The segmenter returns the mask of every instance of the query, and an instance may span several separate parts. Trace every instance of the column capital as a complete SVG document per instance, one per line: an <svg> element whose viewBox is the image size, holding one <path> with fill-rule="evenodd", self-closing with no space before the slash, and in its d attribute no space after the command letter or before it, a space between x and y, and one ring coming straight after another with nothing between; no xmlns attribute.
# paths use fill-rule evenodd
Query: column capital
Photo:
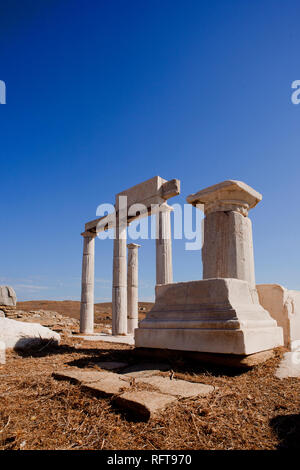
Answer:
<svg viewBox="0 0 300 470"><path fill-rule="evenodd" d="M168 205L166 201L165 203L159 205L158 210L158 212L170 212L174 211L174 208L173 207Z"/></svg>
<svg viewBox="0 0 300 470"><path fill-rule="evenodd" d="M129 243L131 244L127 244L127 248L129 249L133 249L141 247L141 245L133 243Z"/></svg>
<svg viewBox="0 0 300 470"><path fill-rule="evenodd" d="M223 211L221 212L232 211L238 212L245 216L248 216L248 211L256 206L262 200L262 195L243 182L234 180L228 180L212 186L211 186L187 197L187 202L195 206L199 204L204 205L205 216L213 212Z"/></svg>
<svg viewBox="0 0 300 470"><path fill-rule="evenodd" d="M81 236L86 237L94 238L98 235L96 234L98 233L94 232L84 231L86 232L82 232L81 235Z"/></svg>

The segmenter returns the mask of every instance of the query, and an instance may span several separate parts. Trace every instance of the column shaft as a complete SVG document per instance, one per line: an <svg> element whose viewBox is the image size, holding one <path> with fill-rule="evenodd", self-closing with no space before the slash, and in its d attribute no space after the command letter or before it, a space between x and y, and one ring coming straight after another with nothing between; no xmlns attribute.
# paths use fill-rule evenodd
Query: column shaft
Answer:
<svg viewBox="0 0 300 470"><path fill-rule="evenodd" d="M83 249L82 272L82 285L81 296L80 319L80 332L87 334L93 333L94 329L94 252L95 240L93 236L83 236Z"/></svg>
<svg viewBox="0 0 300 470"><path fill-rule="evenodd" d="M171 226L170 216L171 208L165 208L156 215L157 230L156 247L156 284L164 284L173 283L172 253Z"/></svg>
<svg viewBox="0 0 300 470"><path fill-rule="evenodd" d="M138 327L138 248L141 246L133 243L128 245L128 260L127 283L127 323L128 333L133 333L134 329Z"/></svg>
<svg viewBox="0 0 300 470"><path fill-rule="evenodd" d="M117 214L116 220L113 261L113 278L112 301L112 334L114 335L127 334L127 273L126 250L126 227L119 226L119 218Z"/></svg>

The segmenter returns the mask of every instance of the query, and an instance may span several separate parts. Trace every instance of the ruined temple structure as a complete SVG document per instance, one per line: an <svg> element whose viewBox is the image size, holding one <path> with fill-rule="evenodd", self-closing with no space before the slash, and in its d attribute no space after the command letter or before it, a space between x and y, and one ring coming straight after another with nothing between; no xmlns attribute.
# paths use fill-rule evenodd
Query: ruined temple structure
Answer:
<svg viewBox="0 0 300 470"><path fill-rule="evenodd" d="M204 210L204 241L202 250L203 280L173 283L171 228L170 216L172 208L167 203L168 199L180 193L180 181L175 179L169 181L157 176L115 195L115 213L87 223L82 234L84 240L82 274L81 319L81 333L93 334L94 320L94 241L98 232L113 227L115 231L113 263L112 310L112 335L134 334L136 348L196 352L200 353L246 357L284 345L289 346L300 339L300 292L290 291L278 285L256 285L251 221L247 214L262 200L262 195L243 182L230 180L211 186L187 197L187 203ZM133 220L156 213L156 272L155 305L142 321L138 322L138 253L140 245L133 243L127 244L127 227ZM142 204L145 209L139 212L131 209Z"/></svg>
<svg viewBox="0 0 300 470"><path fill-rule="evenodd" d="M157 228L156 251L156 283L161 285L173 281L170 213L171 208L167 203L168 199L180 193L180 181L175 179L169 181L157 176L115 195L115 214L110 214L87 223L82 234L84 240L83 249L82 276L81 306L80 315L80 332L90 335L94 330L94 260L95 238L98 232L113 227L115 231L113 261L112 312L112 335L124 335L128 333L132 333L137 326L138 300L138 275L137 271L138 261L138 251L139 245L133 244L127 245L127 227L133 220L156 213ZM143 205L144 210L140 212L133 209ZM128 247L128 270L126 251Z"/></svg>

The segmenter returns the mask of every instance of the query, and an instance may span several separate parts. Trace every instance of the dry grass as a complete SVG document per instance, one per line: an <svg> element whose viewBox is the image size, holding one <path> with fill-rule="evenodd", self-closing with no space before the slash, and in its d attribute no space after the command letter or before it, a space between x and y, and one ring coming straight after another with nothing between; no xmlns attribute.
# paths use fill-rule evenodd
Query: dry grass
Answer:
<svg viewBox="0 0 300 470"><path fill-rule="evenodd" d="M207 370L180 363L169 364L177 375L187 379L214 385L217 390L209 397L181 401L171 406L160 415L148 422L137 422L130 416L114 408L110 400L98 398L82 391L78 386L53 379L51 373L66 364L76 365L80 367L92 366L95 361L112 359L134 361L130 346L102 343L89 343L67 338L59 348L46 349L21 356L14 352L8 353L7 364L0 367L0 449L175 449L252 449L299 448L300 436L300 380L295 378L280 380L274 377L274 371L284 350L277 350L275 358L252 370L241 373L212 369Z"/></svg>

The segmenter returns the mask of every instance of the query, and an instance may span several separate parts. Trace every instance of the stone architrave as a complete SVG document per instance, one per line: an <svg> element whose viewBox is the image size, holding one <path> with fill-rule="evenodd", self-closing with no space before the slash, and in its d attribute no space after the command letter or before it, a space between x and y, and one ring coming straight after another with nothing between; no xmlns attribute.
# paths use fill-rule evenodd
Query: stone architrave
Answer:
<svg viewBox="0 0 300 470"><path fill-rule="evenodd" d="M97 235L87 232L82 233L83 239L83 248L82 271L82 284L81 295L80 318L80 333L90 334L94 332L94 259L95 237Z"/></svg>
<svg viewBox="0 0 300 470"><path fill-rule="evenodd" d="M135 331L135 347L167 349L241 355L248 355L271 349L283 345L283 331L259 303L255 283L251 224L247 216L248 210L256 205L262 196L244 183L236 181L226 181L188 197L187 201L194 205L203 204L206 216L204 223L204 244L203 255L204 279L200 281L157 285L155 305Z"/></svg>
<svg viewBox="0 0 300 470"><path fill-rule="evenodd" d="M133 243L127 245L128 249L128 260L127 283L127 331L130 335L138 326L138 249L140 245Z"/></svg>
<svg viewBox="0 0 300 470"><path fill-rule="evenodd" d="M156 215L156 284L168 284L173 282L172 252L171 225L171 221L170 214L173 209L165 203L159 207L159 211Z"/></svg>

